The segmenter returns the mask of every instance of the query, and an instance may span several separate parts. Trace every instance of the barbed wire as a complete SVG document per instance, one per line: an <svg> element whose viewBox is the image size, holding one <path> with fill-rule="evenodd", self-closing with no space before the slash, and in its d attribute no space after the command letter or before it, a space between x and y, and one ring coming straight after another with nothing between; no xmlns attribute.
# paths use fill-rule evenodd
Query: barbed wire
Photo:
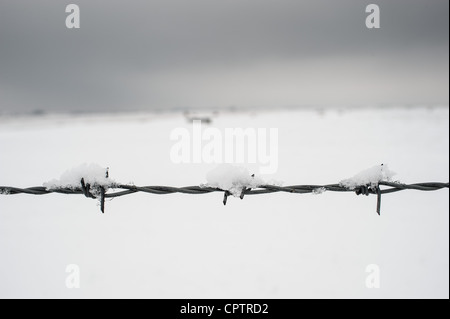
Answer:
<svg viewBox="0 0 450 319"><path fill-rule="evenodd" d="M223 204L226 205L228 197L233 194L229 190L225 190L218 188L198 186L177 187L165 186L141 186L118 184L108 185L108 187L96 184L91 185L85 182L83 177L80 182L80 187L75 187L55 188L49 189L45 187L35 187L23 188L0 186L0 194L7 195L25 194L32 195L42 195L55 193L62 194L82 194L89 198L98 199L100 202L101 213L105 213L105 199L110 198L115 198L136 193L145 193L161 195L172 194L177 193L195 195L217 192L224 192ZM404 184L396 182L389 182L383 181L373 185L361 185L353 188L349 188L340 184L316 185L300 185L286 186L262 185L252 189L244 187L239 196L242 200L247 195L257 195L281 192L294 194L321 193L326 191L333 192L354 192L358 195L377 195L377 214L381 215L381 195L391 193L407 190L430 191L435 191L449 187L449 183L433 182L429 182L410 184ZM381 186L386 187L381 190Z"/></svg>

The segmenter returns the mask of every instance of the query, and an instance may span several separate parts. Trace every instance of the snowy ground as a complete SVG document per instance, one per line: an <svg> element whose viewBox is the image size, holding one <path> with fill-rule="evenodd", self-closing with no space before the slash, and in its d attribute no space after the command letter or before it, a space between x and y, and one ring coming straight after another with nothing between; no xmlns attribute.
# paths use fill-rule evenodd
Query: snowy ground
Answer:
<svg viewBox="0 0 450 319"><path fill-rule="evenodd" d="M163 196L136 194L106 202L106 215L101 215L96 202L80 196L57 195L33 196L26 195L0 196L0 297L61 297L252 298L355 297L361 298L398 297L449 297L449 191L443 190L435 192L407 191L383 196L381 218L375 212L376 197L358 197L352 193L311 195L276 194L246 197L243 201L232 197L224 208L221 193L193 196L177 194ZM313 110L247 113L223 113L215 115L211 125L220 129L228 127L279 128L279 168L273 177L286 185L335 183L369 167L385 162L397 173L396 179L405 182L449 181L449 108L393 109L333 110L322 112ZM161 185L180 186L197 185L206 181L206 174L215 166L203 164L173 164L170 160L170 132L176 127L192 127L181 114L129 114L102 116L51 116L28 118L0 118L0 185L21 187L36 186L59 176L68 169L86 162L110 167L110 175L117 181L139 185ZM381 271L381 289L366 288L366 266L378 264ZM67 289L65 284L68 264L77 264L80 268L81 289Z"/></svg>

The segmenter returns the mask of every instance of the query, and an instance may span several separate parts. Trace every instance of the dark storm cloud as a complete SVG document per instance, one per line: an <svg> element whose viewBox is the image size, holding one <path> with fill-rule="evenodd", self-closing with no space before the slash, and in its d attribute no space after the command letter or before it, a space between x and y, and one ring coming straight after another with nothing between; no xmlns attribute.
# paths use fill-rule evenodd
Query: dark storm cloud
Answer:
<svg viewBox="0 0 450 319"><path fill-rule="evenodd" d="M73 1L81 8L81 29L65 29L65 1L10 1L0 0L0 111L27 111L37 109L49 111L83 111L122 110L178 107L263 106L269 107L312 104L429 103L448 103L448 2L443 0L425 1L374 1L381 7L381 30L365 29L365 6L371 2L358 1L240 0L208 1L204 0L144 1Z"/></svg>

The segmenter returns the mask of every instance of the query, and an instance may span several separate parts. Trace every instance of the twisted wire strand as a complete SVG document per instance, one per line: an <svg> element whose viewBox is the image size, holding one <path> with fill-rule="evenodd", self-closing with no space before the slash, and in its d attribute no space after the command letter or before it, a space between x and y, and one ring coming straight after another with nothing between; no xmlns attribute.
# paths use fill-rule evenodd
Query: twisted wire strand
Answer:
<svg viewBox="0 0 450 319"><path fill-rule="evenodd" d="M7 195L25 194L32 195L43 195L55 193L68 195L73 194L78 195L82 194L89 198L99 199L101 204L101 211L104 212L106 198L114 198L128 195L136 193L146 193L162 195L178 193L194 195L211 193L216 192L224 192L224 197L223 202L226 206L227 199L231 194L229 191L218 188L198 186L177 187L167 186L141 186L117 184L109 187L110 192L101 185L93 185L85 184L84 179L81 178L80 187L72 188L61 188L49 189L41 186L37 187L21 188L16 187L0 186L0 194ZM262 185L255 189L243 188L240 198L243 199L245 195L256 195L283 192L297 194L314 193L319 191L342 192L354 192L358 195L368 195L373 194L377 195L377 213L380 214L381 206L381 195L391 193L407 190L430 191L435 191L449 187L449 183L433 182L429 182L409 184L382 181L375 185L363 185L353 188L349 188L339 184L317 185L298 185L286 186ZM382 190L380 186L386 187Z"/></svg>

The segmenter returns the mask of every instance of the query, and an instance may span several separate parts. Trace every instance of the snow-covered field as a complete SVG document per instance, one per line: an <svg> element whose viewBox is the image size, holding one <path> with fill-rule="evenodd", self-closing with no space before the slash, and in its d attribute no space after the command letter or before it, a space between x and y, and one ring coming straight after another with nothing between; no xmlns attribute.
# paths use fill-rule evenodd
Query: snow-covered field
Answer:
<svg viewBox="0 0 450 319"><path fill-rule="evenodd" d="M327 297L388 298L449 297L449 191L445 189L437 192L406 191L383 196L381 217L375 213L376 198L344 193L326 193L318 195L273 194L229 199L227 206L223 206L221 193L191 196L179 194L165 195L134 194L106 202L106 214L100 214L97 202L81 196L56 194L41 196L22 195L0 196L0 297L62 297L239 298L284 298ZM395 179L406 183L436 181L447 182L449 178L449 107L435 108L356 109L320 111L315 110L266 112L225 112L213 115L211 127L220 128L279 128L279 160L277 173L271 176L285 185L336 183L374 165L385 163L396 173ZM110 168L110 176L117 181L139 185L189 186L205 183L207 174L215 164L174 164L170 159L170 134L175 127L192 128L182 114L126 114L122 115L80 116L0 117L0 186L36 187L59 176L66 170L84 163L95 163ZM66 284L66 267L71 264L80 266L80 289L67 289ZM380 266L380 289L366 288L366 267L372 264Z"/></svg>

